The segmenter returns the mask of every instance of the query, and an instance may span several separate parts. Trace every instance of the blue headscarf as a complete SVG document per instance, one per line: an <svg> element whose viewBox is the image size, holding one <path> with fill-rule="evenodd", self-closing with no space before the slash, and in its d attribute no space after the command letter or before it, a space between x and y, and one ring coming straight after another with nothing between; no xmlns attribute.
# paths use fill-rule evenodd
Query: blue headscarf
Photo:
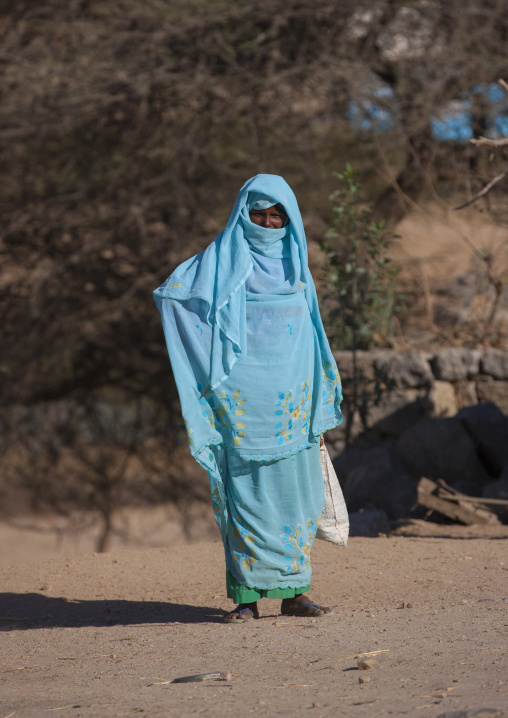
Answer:
<svg viewBox="0 0 508 718"><path fill-rule="evenodd" d="M204 251L181 264L154 293L155 302L162 316L166 339L194 457L204 465L203 452L211 445L221 446L247 459L264 460L290 455L316 442L319 434L342 421L340 379L321 321L315 288L309 271L305 232L295 195L283 178L275 175L260 174L247 181L239 193L226 227ZM249 211L282 204L288 217L285 226L279 229L268 229L250 222ZM267 312L278 320L279 345L271 344L274 327L266 322ZM273 366L274 354L285 357L279 368ZM276 282L273 274L283 272ZM259 388L253 392L253 381ZM257 335L252 334L255 323Z"/></svg>

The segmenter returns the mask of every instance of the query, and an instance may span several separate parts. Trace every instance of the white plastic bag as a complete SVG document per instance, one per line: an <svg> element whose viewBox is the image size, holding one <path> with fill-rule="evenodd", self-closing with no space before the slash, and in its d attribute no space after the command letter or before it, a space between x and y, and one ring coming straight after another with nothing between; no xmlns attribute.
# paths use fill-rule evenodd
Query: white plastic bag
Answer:
<svg viewBox="0 0 508 718"><path fill-rule="evenodd" d="M323 510L316 534L316 538L328 541L343 546L347 545L349 530L349 523L348 514L342 491L340 485L324 442L322 442L320 448L320 462L324 483L325 497Z"/></svg>

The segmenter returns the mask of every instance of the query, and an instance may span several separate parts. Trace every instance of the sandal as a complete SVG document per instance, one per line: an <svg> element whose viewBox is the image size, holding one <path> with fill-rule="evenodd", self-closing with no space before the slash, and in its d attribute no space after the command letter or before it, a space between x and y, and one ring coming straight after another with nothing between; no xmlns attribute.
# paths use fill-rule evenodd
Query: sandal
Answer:
<svg viewBox="0 0 508 718"><path fill-rule="evenodd" d="M228 613L233 615L237 613L240 617L239 618L227 617L228 614L225 615L223 619L225 623L241 623L255 619L259 618L259 614L254 612L250 608L246 608L238 609L238 608ZM245 612L248 612L252 615L248 616L248 615L245 616L241 615Z"/></svg>
<svg viewBox="0 0 508 718"><path fill-rule="evenodd" d="M300 607L291 611L285 612L281 611L280 615L287 616L309 617L312 618L322 617L332 615L334 614L334 611L330 609L327 610L327 607L323 607L317 604L309 602L301 605ZM309 613L308 608L312 608L317 609L313 612ZM324 611L324 613L320 613L320 611Z"/></svg>

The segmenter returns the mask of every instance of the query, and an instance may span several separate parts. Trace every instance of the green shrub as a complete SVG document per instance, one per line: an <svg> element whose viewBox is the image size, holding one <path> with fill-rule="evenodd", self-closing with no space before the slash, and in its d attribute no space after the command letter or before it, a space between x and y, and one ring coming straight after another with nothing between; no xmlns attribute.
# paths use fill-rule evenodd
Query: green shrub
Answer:
<svg viewBox="0 0 508 718"><path fill-rule="evenodd" d="M400 297L395 289L395 280L399 271L388 252L393 233L386 229L384 221L374 222L368 209L361 206L361 185L349 163L343 173L333 173L342 185L329 198L334 203L332 220L321 247L327 258L326 272L327 288L323 297L323 318L332 347L336 349L368 349L376 345L390 346L395 332L394 311L399 308ZM329 240L334 240L332 250Z"/></svg>

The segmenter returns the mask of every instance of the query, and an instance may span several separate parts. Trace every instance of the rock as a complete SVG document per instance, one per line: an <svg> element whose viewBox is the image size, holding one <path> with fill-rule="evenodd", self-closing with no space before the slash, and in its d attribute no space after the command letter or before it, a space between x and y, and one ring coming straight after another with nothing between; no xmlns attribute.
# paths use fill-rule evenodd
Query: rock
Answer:
<svg viewBox="0 0 508 718"><path fill-rule="evenodd" d="M377 374L388 388L396 388L401 389L427 387L433 383L433 377L429 362L423 352L402 353L386 352L379 356L374 361L374 367Z"/></svg>
<svg viewBox="0 0 508 718"><path fill-rule="evenodd" d="M508 500L508 464L504 470L500 479L497 480L486 485L483 490L482 495L485 498Z"/></svg>
<svg viewBox="0 0 508 718"><path fill-rule="evenodd" d="M481 368L481 373L494 377L495 379L508 380L508 351L497 349L486 349L480 364Z"/></svg>
<svg viewBox="0 0 508 718"><path fill-rule="evenodd" d="M342 381L346 380L351 381L354 375L354 360L356 360L356 366L357 376L361 381L374 382L376 378L375 370L373 363L374 359L379 354L369 351L364 351L358 350L355 357L353 351L334 351L333 353L336 360L339 371Z"/></svg>
<svg viewBox="0 0 508 718"><path fill-rule="evenodd" d="M478 709L468 709L449 711L439 714L436 718L508 718L508 715L500 709L484 708Z"/></svg>
<svg viewBox="0 0 508 718"><path fill-rule="evenodd" d="M483 484L488 481L488 477L476 454L475 445L471 437L460 420L456 417L439 419L423 419L400 436L395 448L397 454L402 461L408 473L415 477L419 478L423 476L434 479L442 478L448 483L453 484L459 481L472 481L476 484Z"/></svg>
<svg viewBox="0 0 508 718"><path fill-rule="evenodd" d="M436 380L429 392L428 398L431 408L431 416L436 418L455 415L459 409L454 388L448 381L444 381Z"/></svg>
<svg viewBox="0 0 508 718"><path fill-rule="evenodd" d="M493 379L492 377L484 376L479 376L476 385L476 389L479 402L491 402L497 405L498 407L503 413L508 414L508 381Z"/></svg>
<svg viewBox="0 0 508 718"><path fill-rule="evenodd" d="M478 399L476 385L475 381L470 381L466 382L457 382L454 387L457 399L457 403L459 408L461 408L478 404Z"/></svg>
<svg viewBox="0 0 508 718"><path fill-rule="evenodd" d="M354 450L341 455L333 464L341 485L348 510L354 512L363 509L382 509L387 515L389 519L395 519L407 516L416 501L416 489L417 481L414 477L410 477L388 447L378 447L364 451ZM356 535L377 535L377 533L360 534ZM384 534L384 529L377 529Z"/></svg>
<svg viewBox="0 0 508 718"><path fill-rule="evenodd" d="M331 444L335 444L343 441L344 435L344 429L342 425L327 431L325 435L326 442Z"/></svg>
<svg viewBox="0 0 508 718"><path fill-rule="evenodd" d="M389 535L390 530L390 525L386 513L381 510L368 510L366 511L354 512L349 514L349 535L352 537L363 537L376 538L381 534Z"/></svg>
<svg viewBox="0 0 508 718"><path fill-rule="evenodd" d="M373 403L369 408L368 419L368 427L374 429L379 435L397 437L410 426L416 423L427 413L428 403L424 392L412 389L404 391L383 392L377 403Z"/></svg>
<svg viewBox="0 0 508 718"><path fill-rule="evenodd" d="M370 677L366 676L359 676L359 682L360 684L364 684L370 682Z"/></svg>
<svg viewBox="0 0 508 718"><path fill-rule="evenodd" d="M499 477L503 469L508 463L508 419L495 404L490 402L480 404L462 409L457 415L477 446L477 454L488 473L494 477Z"/></svg>
<svg viewBox="0 0 508 718"><path fill-rule="evenodd" d="M446 348L438 351L430 361L434 376L439 380L450 382L454 382L475 377L479 372L479 368L481 352L477 350L472 350L461 348Z"/></svg>
<svg viewBox="0 0 508 718"><path fill-rule="evenodd" d="M378 664L376 660L372 659L358 659L357 664L359 670L367 670L376 668Z"/></svg>

